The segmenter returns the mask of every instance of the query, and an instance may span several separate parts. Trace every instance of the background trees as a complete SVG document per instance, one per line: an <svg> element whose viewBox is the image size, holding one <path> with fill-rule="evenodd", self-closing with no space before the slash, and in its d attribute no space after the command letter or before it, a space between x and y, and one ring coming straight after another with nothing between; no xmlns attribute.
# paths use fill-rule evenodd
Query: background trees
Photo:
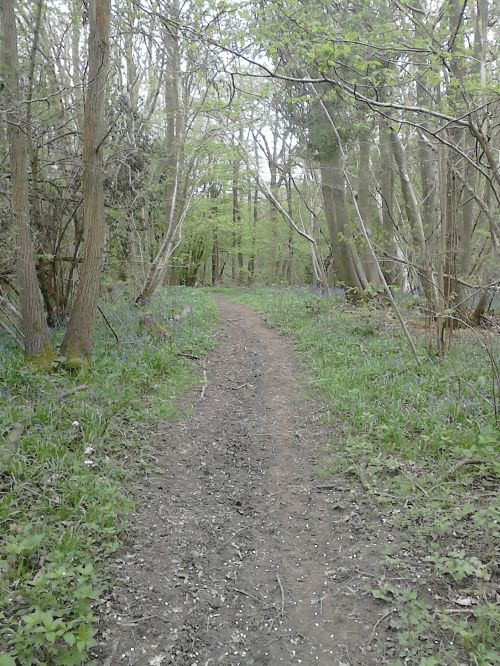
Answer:
<svg viewBox="0 0 500 666"><path fill-rule="evenodd" d="M408 6L382 0L365 4L285 1L234 5L166 2L137 4L131 0L116 0L111 20L107 85L105 48L92 49L95 1L87 9L78 1L35 0L18 6L19 52L18 80L4 71L4 130L0 143L2 164L1 207L6 212L11 192L18 239L13 247L14 226L4 215L1 227L0 322L20 344L24 333L27 355L43 350L49 340L43 327L63 324L74 308L63 347L88 355L100 276L131 281L137 301L148 299L161 283L219 285L306 283L344 287L352 299L380 291L384 280L393 290L424 294L429 316L436 324L438 346L444 347L447 327L458 320L481 322L498 287L500 177L498 159L497 9L483 0L464 4L449 0L438 5L422 2ZM27 328L39 332L36 344L26 338L27 312L36 319ZM4 58L16 58L10 41L4 39ZM27 208L17 196L28 197L31 223L25 222ZM27 165L16 166L16 156L27 154ZM7 156L15 141L27 143ZM98 124L88 121L91 108Z"/></svg>

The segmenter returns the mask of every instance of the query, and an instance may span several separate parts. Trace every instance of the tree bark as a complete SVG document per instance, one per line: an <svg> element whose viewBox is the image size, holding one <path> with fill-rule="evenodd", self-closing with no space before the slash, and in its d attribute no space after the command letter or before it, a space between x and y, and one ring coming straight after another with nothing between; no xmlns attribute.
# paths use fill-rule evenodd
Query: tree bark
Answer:
<svg viewBox="0 0 500 666"><path fill-rule="evenodd" d="M167 128L165 169L166 185L167 219L165 231L158 251L149 269L142 291L136 299L136 302L148 300L163 282L167 271L169 260L179 245L179 236L184 217L184 207L185 199L183 187L185 126L181 85L181 62L179 33L176 23L179 19L179 5L178 0L174 0L171 9L173 21L166 30L165 41L168 58L167 73L165 83L166 123Z"/></svg>
<svg viewBox="0 0 500 666"><path fill-rule="evenodd" d="M88 365L96 319L97 307L103 263L106 235L106 228L104 207L103 170L103 159L105 87L107 77L109 54L110 0L90 0L88 12L89 16L89 29L88 48L89 56L87 93L84 110L84 139L83 156L84 166L82 183L84 218L84 254L79 284L62 347L62 352L67 357L67 366L77 368Z"/></svg>
<svg viewBox="0 0 500 666"><path fill-rule="evenodd" d="M420 251L420 256L425 270L421 277L421 282L431 311L435 311L440 306L440 300L439 288L429 252L423 221L417 197L408 170L406 154L399 134L393 130L391 134L394 157L398 169L402 193L407 216L416 246Z"/></svg>
<svg viewBox="0 0 500 666"><path fill-rule="evenodd" d="M339 280L352 290L359 292L369 286L355 246L352 232L349 227L350 223L349 212L345 190L345 183L342 157L338 153L333 156L329 162L321 164L321 183L325 214L329 231L334 261L334 270Z"/></svg>
<svg viewBox="0 0 500 666"><path fill-rule="evenodd" d="M370 136L368 132L366 135L361 137L359 141L358 182L358 206L366 229L369 236L371 236L370 209L369 201L370 169ZM377 267L373 262L372 255L367 246L363 248L362 258L364 270L369 284L373 287L379 286L380 282Z"/></svg>
<svg viewBox="0 0 500 666"><path fill-rule="evenodd" d="M244 261L241 248L242 236L241 220L240 197L240 158L236 147L241 144L243 140L243 129L240 127L238 138L238 144L234 147L236 154L233 160L232 167L232 211L233 233L232 282L243 282L243 271Z"/></svg>
<svg viewBox="0 0 500 666"><path fill-rule="evenodd" d="M48 369L52 361L53 352L34 260L34 249L30 221L30 214L28 180L28 161L26 132L23 128L24 114L22 106L17 71L17 27L13 0L1 0L2 52L4 83L4 100L5 104L11 169L11 196L12 214L18 237L17 276L21 317L21 330L23 335L25 358L39 369Z"/></svg>
<svg viewBox="0 0 500 666"><path fill-rule="evenodd" d="M397 254L395 238L394 209L394 164L391 143L391 133L386 119L382 117L379 121L379 133L380 169L379 175L381 204L381 215L383 238L383 246L385 251L392 256ZM401 276L400 271L396 263L389 260L384 260L383 267L384 276L387 282L391 285L401 285Z"/></svg>

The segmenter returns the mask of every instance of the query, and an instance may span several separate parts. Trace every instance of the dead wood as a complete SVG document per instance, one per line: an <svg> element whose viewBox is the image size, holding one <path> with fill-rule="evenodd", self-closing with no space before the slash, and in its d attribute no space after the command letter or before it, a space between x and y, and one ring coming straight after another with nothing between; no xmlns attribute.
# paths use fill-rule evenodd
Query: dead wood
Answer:
<svg viewBox="0 0 500 666"><path fill-rule="evenodd" d="M89 388L89 385L85 384L81 384L76 386L71 389L66 390L62 392L57 395L57 400L63 400L68 397L75 394L75 393L85 391Z"/></svg>
<svg viewBox="0 0 500 666"><path fill-rule="evenodd" d="M454 465L446 472L442 476L441 480L446 480L450 478L459 470L464 467L472 465L478 465L485 464L485 461L481 459L466 458L461 460Z"/></svg>

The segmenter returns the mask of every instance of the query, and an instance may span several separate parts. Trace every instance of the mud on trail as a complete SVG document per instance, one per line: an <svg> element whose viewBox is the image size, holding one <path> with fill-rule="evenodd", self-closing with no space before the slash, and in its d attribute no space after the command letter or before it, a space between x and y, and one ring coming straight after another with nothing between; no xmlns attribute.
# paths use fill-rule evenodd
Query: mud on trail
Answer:
<svg viewBox="0 0 500 666"><path fill-rule="evenodd" d="M151 436L157 461L148 481L135 491L137 503L125 544L114 566L117 582L103 612L94 663L101 665L187 666L305 664L336 665L384 663L392 642L377 622L383 612L368 592L385 573L379 549L392 538L364 500L361 486L340 478L323 484L313 474L321 455L321 444L335 436L322 425L322 414L303 396L306 383L288 339L266 327L257 314L245 306L220 300L221 320L217 344L205 361L206 386L192 391L182 398L190 409L181 423L167 423Z"/></svg>

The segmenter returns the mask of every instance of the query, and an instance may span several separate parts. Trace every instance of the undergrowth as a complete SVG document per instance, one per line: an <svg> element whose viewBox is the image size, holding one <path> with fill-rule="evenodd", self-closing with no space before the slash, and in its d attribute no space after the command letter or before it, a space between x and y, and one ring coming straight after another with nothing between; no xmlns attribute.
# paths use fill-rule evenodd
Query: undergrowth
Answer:
<svg viewBox="0 0 500 666"><path fill-rule="evenodd" d="M373 595L388 607L388 623L396 633L400 646L400 662L425 666L468 663L483 666L500 663L500 656L495 650L500 618L494 583L498 552L500 507L497 495L500 440L499 424L495 420L490 359L473 335L457 334L447 355L428 355L425 338L416 321L410 322L423 364L416 366L391 311L368 305L348 306L341 299L316 297L306 292L260 290L248 291L236 290L232 296L262 312L269 324L293 336L310 374L316 397L320 396L327 412L326 421L331 428L333 438L326 452L326 463L316 472L324 478L334 473L344 473L375 503L400 536L382 556L408 584L373 589ZM499 348L498 339L486 333L487 343L498 360ZM415 320L415 311L404 313Z"/></svg>
<svg viewBox="0 0 500 666"><path fill-rule="evenodd" d="M147 307L131 308L130 296L115 286L100 305L114 333L102 319L97 332L92 369L72 376L56 366L51 374L37 374L24 365L19 351L4 351L0 358L0 666L43 664L53 666L79 664L95 641L95 606L105 583L105 560L118 548L130 502L124 489L127 478L136 475L146 455L140 433L156 419L176 417L175 396L198 379L189 357L202 355L212 343L217 316L214 304L205 292L190 290L161 290ZM142 323L146 317L158 322L163 335L156 337ZM174 319L187 304L192 312L180 322Z"/></svg>

